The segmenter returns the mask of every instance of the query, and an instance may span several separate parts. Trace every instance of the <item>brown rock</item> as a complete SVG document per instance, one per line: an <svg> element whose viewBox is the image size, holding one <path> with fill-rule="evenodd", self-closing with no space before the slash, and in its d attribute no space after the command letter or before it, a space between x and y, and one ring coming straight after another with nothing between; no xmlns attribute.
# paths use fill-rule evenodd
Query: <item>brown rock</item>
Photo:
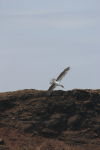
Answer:
<svg viewBox="0 0 100 150"><path fill-rule="evenodd" d="M0 93L0 136L4 138L4 140L0 142L6 145L5 146L1 145L2 149L21 150L27 149L32 150L38 150L36 149L42 150L53 149L57 150L60 149L65 150L69 149L80 150L98 150L100 146L100 90L87 90L89 89L84 90L76 89L69 91L53 91L50 96L45 95L47 91L41 91L30 89L32 90L23 90L12 92Z"/></svg>

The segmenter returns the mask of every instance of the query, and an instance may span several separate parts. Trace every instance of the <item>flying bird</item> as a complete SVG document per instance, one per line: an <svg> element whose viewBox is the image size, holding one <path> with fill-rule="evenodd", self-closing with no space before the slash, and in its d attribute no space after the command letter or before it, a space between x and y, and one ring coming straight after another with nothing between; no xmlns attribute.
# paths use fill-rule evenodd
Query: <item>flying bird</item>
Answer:
<svg viewBox="0 0 100 150"><path fill-rule="evenodd" d="M50 84L52 84L49 88L47 92L47 95L51 95L50 94L53 90L55 88L58 86L62 86L60 87L64 88L64 86L60 84L60 82L62 79L67 73L70 69L70 67L67 67L64 71L60 73L60 75L56 78L58 79L54 79L54 78L50 80Z"/></svg>

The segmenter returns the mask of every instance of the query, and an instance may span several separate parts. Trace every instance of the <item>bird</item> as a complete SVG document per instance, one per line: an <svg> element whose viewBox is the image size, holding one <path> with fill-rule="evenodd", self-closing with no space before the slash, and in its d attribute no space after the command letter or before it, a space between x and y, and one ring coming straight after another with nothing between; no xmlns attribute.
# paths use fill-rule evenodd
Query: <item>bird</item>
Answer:
<svg viewBox="0 0 100 150"><path fill-rule="evenodd" d="M60 73L60 75L56 78L58 79L54 79L54 78L50 80L50 82L51 86L49 88L47 92L47 95L51 95L49 94L58 86L62 86L60 87L64 88L64 86L60 84L60 82L62 79L67 73L70 69L70 67L66 67L68 68L64 69L64 71Z"/></svg>

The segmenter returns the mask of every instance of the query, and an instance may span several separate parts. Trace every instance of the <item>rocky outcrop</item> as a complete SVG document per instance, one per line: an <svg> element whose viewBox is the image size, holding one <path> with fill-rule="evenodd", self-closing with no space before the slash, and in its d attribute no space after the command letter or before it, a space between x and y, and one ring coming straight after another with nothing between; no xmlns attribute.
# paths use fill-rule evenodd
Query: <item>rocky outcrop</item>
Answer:
<svg viewBox="0 0 100 150"><path fill-rule="evenodd" d="M35 90L31 89L33 90L23 90L12 92L0 93L0 124L1 128L4 127L9 128L24 135L25 134L36 136L36 135L46 139L52 139L59 140L61 143L63 140L63 145L66 144L70 145L75 148L75 144L77 146L82 146L83 149L86 149L86 147L93 149L93 147L98 148L100 145L100 90L88 90L90 89L84 90L76 89L69 91L53 91L50 96L47 96L46 91L41 91ZM40 150L43 150L42 146ZM43 146L46 147L46 145ZM56 150L56 145L55 148Z"/></svg>

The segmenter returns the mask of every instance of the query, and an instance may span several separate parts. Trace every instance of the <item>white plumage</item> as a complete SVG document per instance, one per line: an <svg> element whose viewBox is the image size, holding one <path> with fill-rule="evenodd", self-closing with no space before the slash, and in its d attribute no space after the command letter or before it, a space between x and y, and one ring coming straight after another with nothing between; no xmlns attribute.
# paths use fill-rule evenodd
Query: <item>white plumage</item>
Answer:
<svg viewBox="0 0 100 150"><path fill-rule="evenodd" d="M50 80L50 84L52 84L49 88L47 92L48 95L50 95L50 94L53 90L55 88L58 86L60 86L64 88L64 86L60 84L60 82L62 79L67 73L70 69L70 67L67 67L64 71L60 73L60 75L56 78L58 79L54 79L54 78Z"/></svg>

